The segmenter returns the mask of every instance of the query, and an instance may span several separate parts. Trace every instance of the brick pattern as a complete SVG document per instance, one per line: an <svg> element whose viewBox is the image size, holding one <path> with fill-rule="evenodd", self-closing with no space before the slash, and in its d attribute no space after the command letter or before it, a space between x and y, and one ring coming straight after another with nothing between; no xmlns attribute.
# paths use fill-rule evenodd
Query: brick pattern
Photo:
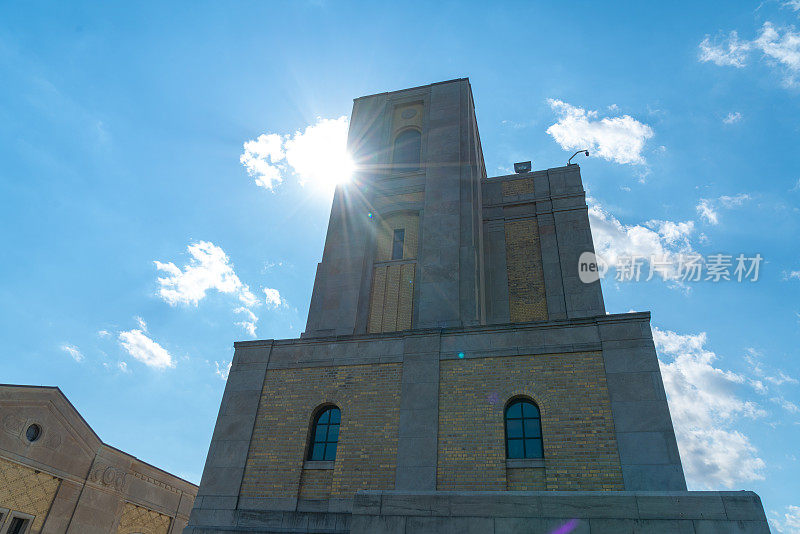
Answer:
<svg viewBox="0 0 800 534"><path fill-rule="evenodd" d="M506 489L510 491L539 491L546 490L545 468L513 468L507 470L507 485Z"/></svg>
<svg viewBox="0 0 800 534"><path fill-rule="evenodd" d="M380 222L381 230L377 238L376 261L373 271L373 277L368 324L368 332L373 333L406 330L411 328L415 269L415 263L407 262L417 257L419 218L417 214L402 213L391 215ZM407 263L390 262L394 229L405 229L403 259Z"/></svg>
<svg viewBox="0 0 800 534"><path fill-rule="evenodd" d="M541 251L539 239L538 225L535 219L510 220L505 223L506 255L508 278L509 306L509 313L511 322L528 322L548 319Z"/></svg>
<svg viewBox="0 0 800 534"><path fill-rule="evenodd" d="M333 470L329 469L303 469L301 477L299 492L299 497L306 499L323 499L330 498Z"/></svg>
<svg viewBox="0 0 800 534"><path fill-rule="evenodd" d="M623 483L602 357L600 352L480 358L442 361L440 368L439 427L437 490L504 490L512 486L529 483L519 480L526 474L506 472L503 411L507 401L518 394L533 398L541 410L545 464L544 473L546 490L624 490Z"/></svg>
<svg viewBox="0 0 800 534"><path fill-rule="evenodd" d="M394 108L392 120L393 126L393 131L395 134L402 129L412 126L421 129L422 127L423 111L423 107L422 103L414 103L410 104L400 105ZM413 115L410 111L414 111Z"/></svg>
<svg viewBox="0 0 800 534"><path fill-rule="evenodd" d="M167 516L143 507L137 506L131 503L126 503L123 509L117 531L117 534L168 534L171 519Z"/></svg>
<svg viewBox="0 0 800 534"><path fill-rule="evenodd" d="M410 329L412 322L415 263L406 263L404 264L390 264L378 265L374 269L368 329L370 333L399 331Z"/></svg>
<svg viewBox="0 0 800 534"><path fill-rule="evenodd" d="M507 180L502 182L502 197L508 197L522 195L534 195L534 182L532 178L524 178L522 179L517 179Z"/></svg>
<svg viewBox="0 0 800 534"><path fill-rule="evenodd" d="M58 489L61 480L52 476L0 458L0 508L6 508L35 516L31 528L31 532L38 532L41 528Z"/></svg>
<svg viewBox="0 0 800 534"><path fill-rule="evenodd" d="M268 370L264 383L257 418L245 468L241 496L255 498L295 497L299 495L305 454L314 410L324 403L333 403L341 409L341 425L336 458L331 476L330 491L332 497L351 497L358 489L394 489L400 398L401 363L381 364ZM315 480L317 490L307 487L306 492L319 491L320 480Z"/></svg>

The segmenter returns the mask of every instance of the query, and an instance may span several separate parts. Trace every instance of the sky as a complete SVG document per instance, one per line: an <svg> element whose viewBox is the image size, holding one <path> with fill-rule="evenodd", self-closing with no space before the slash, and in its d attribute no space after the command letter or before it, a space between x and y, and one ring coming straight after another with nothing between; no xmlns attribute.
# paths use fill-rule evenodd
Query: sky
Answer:
<svg viewBox="0 0 800 534"><path fill-rule="evenodd" d="M532 160L534 170L562 166L577 149L589 149L590 157L579 156L597 253L610 266L602 283L608 312L649 311L689 488L756 490L776 532L800 532L800 348L800 161L796 153L800 131L800 2L793 0L724 3L668 2L612 3L478 2L320 2L0 2L0 235L5 259L0 265L0 382L59 386L104 441L195 483L199 481L236 340L297 338L304 329L316 265L320 261L334 184L348 174L345 138L353 97L469 76L489 176L510 174L514 162ZM680 265L694 256L707 270L695 281ZM639 281L632 272L641 257Z"/></svg>

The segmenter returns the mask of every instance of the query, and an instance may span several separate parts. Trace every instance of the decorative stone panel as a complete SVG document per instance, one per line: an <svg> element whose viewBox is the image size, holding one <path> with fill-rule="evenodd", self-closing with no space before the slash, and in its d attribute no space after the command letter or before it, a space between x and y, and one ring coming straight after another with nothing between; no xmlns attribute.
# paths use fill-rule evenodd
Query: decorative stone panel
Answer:
<svg viewBox="0 0 800 534"><path fill-rule="evenodd" d="M545 292L541 250L539 240L538 226L535 219L523 219L505 222L506 258L508 277L509 309L511 322L528 322L548 319L547 302Z"/></svg>
<svg viewBox="0 0 800 534"><path fill-rule="evenodd" d="M170 525L170 517L148 509L143 507L137 506L131 503L125 503L116 534L168 534Z"/></svg>
<svg viewBox="0 0 800 534"><path fill-rule="evenodd" d="M0 508L6 508L34 516L31 530L36 533L41 529L59 486L60 479L47 474L0 458Z"/></svg>

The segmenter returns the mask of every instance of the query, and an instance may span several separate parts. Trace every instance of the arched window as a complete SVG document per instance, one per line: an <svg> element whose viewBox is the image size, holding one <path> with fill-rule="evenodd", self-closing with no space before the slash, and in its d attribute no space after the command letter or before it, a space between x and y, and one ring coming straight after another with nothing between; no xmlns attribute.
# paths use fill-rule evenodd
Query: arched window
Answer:
<svg viewBox="0 0 800 534"><path fill-rule="evenodd" d="M395 138L393 153L393 162L395 171L400 172L408 172L418 170L420 166L421 150L421 133L415 129L410 129L402 132Z"/></svg>
<svg viewBox="0 0 800 534"><path fill-rule="evenodd" d="M506 457L510 459L525 458L543 458L543 448L541 430L541 421L539 409L534 403L528 400L520 399L510 402L505 411Z"/></svg>
<svg viewBox="0 0 800 534"><path fill-rule="evenodd" d="M331 461L335 460L338 440L340 421L340 409L334 406L325 407L317 416L312 427L311 441L309 446L307 459L313 461Z"/></svg>

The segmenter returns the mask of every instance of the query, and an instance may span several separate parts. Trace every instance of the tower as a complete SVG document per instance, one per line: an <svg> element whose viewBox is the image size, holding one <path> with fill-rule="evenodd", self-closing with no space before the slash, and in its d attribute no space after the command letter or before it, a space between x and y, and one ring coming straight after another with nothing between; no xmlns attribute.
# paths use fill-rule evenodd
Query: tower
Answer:
<svg viewBox="0 0 800 534"><path fill-rule="evenodd" d="M708 519L707 509L715 509L722 529L735 519L766 525L758 496L751 493L700 495L687 490L649 324L649 313L606 314L599 280L584 284L579 277L579 256L594 249L578 165L487 178L469 80L456 80L359 98L354 101L348 143L358 170L352 183L336 189L323 255L317 269L306 329L300 339L238 342L188 532L228 532L252 528L306 532L515 532L514 521L533 532L547 532L569 521L602 526L609 517L625 528L670 528L670 521Z"/></svg>

